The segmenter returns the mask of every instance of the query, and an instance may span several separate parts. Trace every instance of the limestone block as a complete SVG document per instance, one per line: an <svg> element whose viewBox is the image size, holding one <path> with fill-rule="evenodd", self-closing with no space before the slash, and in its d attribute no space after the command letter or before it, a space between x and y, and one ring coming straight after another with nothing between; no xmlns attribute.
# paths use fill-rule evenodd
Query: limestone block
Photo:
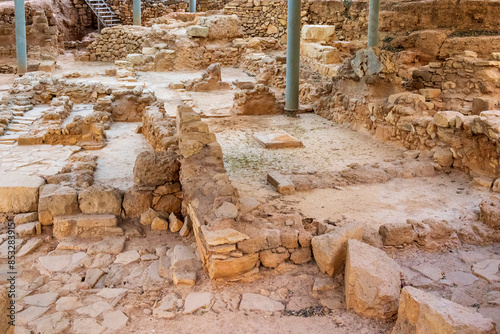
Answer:
<svg viewBox="0 0 500 334"><path fill-rule="evenodd" d="M403 223L388 223L380 226L379 233L382 237L384 245L389 246L398 246L412 243L416 237L415 233L411 224Z"/></svg>
<svg viewBox="0 0 500 334"><path fill-rule="evenodd" d="M335 25L303 25L301 33L301 38L306 41L311 42L322 42L329 43L334 41L335 37Z"/></svg>
<svg viewBox="0 0 500 334"><path fill-rule="evenodd" d="M56 184L48 184L43 187L40 194L38 212L39 220L42 225L51 225L55 216L71 215L79 212L77 193L75 189L65 186L60 186Z"/></svg>
<svg viewBox="0 0 500 334"><path fill-rule="evenodd" d="M243 293L240 305L240 310L252 311L275 312L279 312L284 310L285 308L283 304L268 297L262 295L250 293Z"/></svg>
<svg viewBox="0 0 500 334"><path fill-rule="evenodd" d="M484 318L482 315L467 308L446 299L440 298L415 288L407 286L402 290L397 322L392 332L394 334L412 334L416 333L439 334L469 333L482 334L496 334L495 325L491 319Z"/></svg>
<svg viewBox="0 0 500 334"><path fill-rule="evenodd" d="M342 62L339 51L337 48L329 46L325 46L318 43L302 43L301 46L301 55L305 57L310 58L314 60L323 64L337 64Z"/></svg>
<svg viewBox="0 0 500 334"><path fill-rule="evenodd" d="M38 211L38 205L39 189L45 182L45 180L36 176L30 176L13 173L3 174L0 178L0 212L19 213Z"/></svg>
<svg viewBox="0 0 500 334"><path fill-rule="evenodd" d="M178 160L178 156L174 153L164 151L152 152L147 151L139 154L136 160L134 168L134 182L139 186L158 186L166 183L167 182L177 181L179 178L179 169L180 165Z"/></svg>
<svg viewBox="0 0 500 334"><path fill-rule="evenodd" d="M85 189L79 193L78 198L81 211L87 214L111 214L119 216L121 215L122 207L122 194L120 190L110 186L98 185L94 185Z"/></svg>
<svg viewBox="0 0 500 334"><path fill-rule="evenodd" d="M209 28L196 25L192 25L194 26L189 26L186 30L188 36L193 37L204 38L208 37L209 32Z"/></svg>
<svg viewBox="0 0 500 334"><path fill-rule="evenodd" d="M360 315L371 318L386 319L391 317L397 313L399 304L399 297L401 285L401 275L402 271L398 264L383 251L379 249L359 241L351 239L348 244L345 273L345 285L346 303L347 309L352 309Z"/></svg>
<svg viewBox="0 0 500 334"><path fill-rule="evenodd" d="M223 260L215 258L213 256L209 258L207 266L209 274L211 279L236 277L240 275L248 272L257 266L259 261L259 253L246 255L238 258L231 257Z"/></svg>
<svg viewBox="0 0 500 334"><path fill-rule="evenodd" d="M39 66L38 70L50 73L52 73L55 71L56 67L56 62L52 60L45 60L47 61L42 61Z"/></svg>
<svg viewBox="0 0 500 334"><path fill-rule="evenodd" d="M434 116L433 120L436 125L437 126L446 128L449 127L455 127L456 117L461 115L461 113L453 111L438 111Z"/></svg>
<svg viewBox="0 0 500 334"><path fill-rule="evenodd" d="M339 227L329 233L313 237L312 242L312 246L314 257L321 271L333 277L341 271L345 262L347 250L347 243L349 239L361 240L365 229L361 223L353 222Z"/></svg>
<svg viewBox="0 0 500 334"><path fill-rule="evenodd" d="M138 218L151 207L152 203L153 196L152 191L141 191L138 187L134 186L125 192L123 203L123 208L128 219L129 218Z"/></svg>

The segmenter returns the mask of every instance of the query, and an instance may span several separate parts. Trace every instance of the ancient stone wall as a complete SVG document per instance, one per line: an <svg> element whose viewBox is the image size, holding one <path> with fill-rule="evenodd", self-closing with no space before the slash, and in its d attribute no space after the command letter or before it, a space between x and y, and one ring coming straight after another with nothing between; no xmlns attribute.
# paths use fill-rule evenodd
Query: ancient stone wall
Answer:
<svg viewBox="0 0 500 334"><path fill-rule="evenodd" d="M316 113L340 124L347 124L357 130L369 131L379 139L386 141L391 140L401 142L407 149L431 151L438 169L452 167L470 172L474 176L479 172L494 177L500 176L500 151L497 146L499 116L498 111L498 85L500 76L498 62L481 60L473 57L473 53L466 53L441 63L436 62L415 71L413 85L421 89L417 92L401 92L396 68L393 63L394 59L387 52L378 54L380 73L369 61L361 59L366 51L359 51L356 56L345 62L333 84L327 84L309 96L316 96Z"/></svg>
<svg viewBox="0 0 500 334"><path fill-rule="evenodd" d="M149 28L130 26L116 26L114 27L103 29L96 39L88 48L89 52L82 60L99 61L108 61L121 60L125 59L128 54L141 53Z"/></svg>
<svg viewBox="0 0 500 334"><path fill-rule="evenodd" d="M424 29L447 29L458 32L477 31L498 31L497 18L500 14L500 4L495 1L462 1L458 3L450 0L430 2L422 1L400 2L382 2L380 12L380 29L382 39L390 33L405 32ZM368 24L368 2L362 1L348 1L311 0L302 2L302 23L335 25L338 40L353 40L366 37ZM246 36L269 36L278 38L285 35L287 14L287 2L283 0L263 0L250 2L243 0L236 0L227 4L224 9L224 13L238 15L243 22Z"/></svg>
<svg viewBox="0 0 500 334"><path fill-rule="evenodd" d="M189 6L187 1L171 0L143 0L141 3L141 19L143 24L154 18L158 18L171 12L182 11L189 11ZM132 0L106 0L111 7L120 18L123 24L129 25L133 24L133 19ZM196 2L197 12L204 12L210 10L221 10L228 1L228 0L217 1L215 0L200 0Z"/></svg>
<svg viewBox="0 0 500 334"><path fill-rule="evenodd" d="M26 21L27 50L29 58L37 59L41 59L41 52L55 53L61 45L62 37L57 26L57 22L53 12L50 10L40 10L35 8L28 2L25 9ZM16 52L15 33L15 25L14 6L10 7L6 7L0 8L0 54L3 56L15 56Z"/></svg>

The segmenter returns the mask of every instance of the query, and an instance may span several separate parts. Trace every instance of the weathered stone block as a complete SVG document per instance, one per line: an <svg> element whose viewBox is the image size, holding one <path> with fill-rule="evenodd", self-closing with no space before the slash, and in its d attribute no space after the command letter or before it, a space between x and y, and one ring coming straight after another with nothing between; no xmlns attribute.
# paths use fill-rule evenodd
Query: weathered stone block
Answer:
<svg viewBox="0 0 500 334"><path fill-rule="evenodd" d="M361 240L363 235L364 228L361 223L350 223L337 228L328 234L313 237L312 242L312 246L314 257L321 271L331 276L334 276L340 272L345 262L347 250L347 242L351 239Z"/></svg>
<svg viewBox="0 0 500 334"><path fill-rule="evenodd" d="M122 194L120 190L113 187L101 185L94 185L79 192L78 199L81 211L87 214L112 214L117 216L121 216L122 206Z"/></svg>
<svg viewBox="0 0 500 334"><path fill-rule="evenodd" d="M347 309L352 309L360 315L373 318L386 319L391 317L397 313L399 304L399 297L401 285L401 275L402 271L398 264L383 251L379 249L359 241L351 239L348 244L345 273L345 285L346 303Z"/></svg>
<svg viewBox="0 0 500 334"><path fill-rule="evenodd" d="M392 333L395 334L412 334L416 333L449 334L455 333L494 334L496 333L495 325L491 319L484 318L481 314L471 311L467 308L446 299L440 298L415 288L407 286L402 290L398 315L398 319Z"/></svg>
<svg viewBox="0 0 500 334"><path fill-rule="evenodd" d="M3 174L0 178L0 212L17 213L29 212L38 210L38 206L39 188L46 182L42 178L35 176L30 176L13 173Z"/></svg>
<svg viewBox="0 0 500 334"><path fill-rule="evenodd" d="M40 194L38 212L39 220L42 225L51 225L55 216L71 215L79 212L77 193L75 189L65 186L60 186L56 184L48 184L43 187Z"/></svg>

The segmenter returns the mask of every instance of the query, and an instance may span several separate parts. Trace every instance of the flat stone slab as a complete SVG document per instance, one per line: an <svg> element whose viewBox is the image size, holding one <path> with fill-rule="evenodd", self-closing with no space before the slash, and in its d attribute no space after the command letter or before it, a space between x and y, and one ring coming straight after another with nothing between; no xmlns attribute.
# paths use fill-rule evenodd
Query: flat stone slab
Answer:
<svg viewBox="0 0 500 334"><path fill-rule="evenodd" d="M38 211L38 201L39 189L45 182L45 180L37 176L31 176L15 173L6 173L0 179L0 212L19 213Z"/></svg>
<svg viewBox="0 0 500 334"><path fill-rule="evenodd" d="M253 136L256 141L264 147L269 149L288 148L295 148L304 146L301 141L282 130L270 132L263 132L255 133Z"/></svg>
<svg viewBox="0 0 500 334"><path fill-rule="evenodd" d="M52 292L47 292L49 293L44 293L25 297L24 302L29 305L41 307L47 307L54 303L58 297L58 293Z"/></svg>
<svg viewBox="0 0 500 334"><path fill-rule="evenodd" d="M209 292L193 292L189 294L188 294L185 300L183 313L188 314L193 312L201 308L206 308L211 305L210 304L212 299L212 294Z"/></svg>
<svg viewBox="0 0 500 334"><path fill-rule="evenodd" d="M240 305L240 310L256 311L273 312L282 312L285 308L283 304L268 297L262 295L250 293L243 293Z"/></svg>
<svg viewBox="0 0 500 334"><path fill-rule="evenodd" d="M70 272L79 266L82 261L87 255L83 252L79 252L79 253L63 255L49 255L41 257L39 259L41 266L47 271L51 273L54 272Z"/></svg>
<svg viewBox="0 0 500 334"><path fill-rule="evenodd" d="M275 187L278 193L283 194L290 194L294 193L296 188L290 178L277 172L271 172L267 174L267 179L268 183Z"/></svg>

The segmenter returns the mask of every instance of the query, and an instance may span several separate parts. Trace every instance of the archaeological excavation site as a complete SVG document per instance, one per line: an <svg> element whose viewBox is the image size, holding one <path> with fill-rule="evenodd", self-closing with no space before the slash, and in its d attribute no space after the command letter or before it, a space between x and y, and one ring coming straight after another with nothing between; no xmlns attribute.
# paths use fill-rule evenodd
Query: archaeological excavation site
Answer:
<svg viewBox="0 0 500 334"><path fill-rule="evenodd" d="M200 333L229 334L500 334L500 0L1 0L0 9L0 334Z"/></svg>

